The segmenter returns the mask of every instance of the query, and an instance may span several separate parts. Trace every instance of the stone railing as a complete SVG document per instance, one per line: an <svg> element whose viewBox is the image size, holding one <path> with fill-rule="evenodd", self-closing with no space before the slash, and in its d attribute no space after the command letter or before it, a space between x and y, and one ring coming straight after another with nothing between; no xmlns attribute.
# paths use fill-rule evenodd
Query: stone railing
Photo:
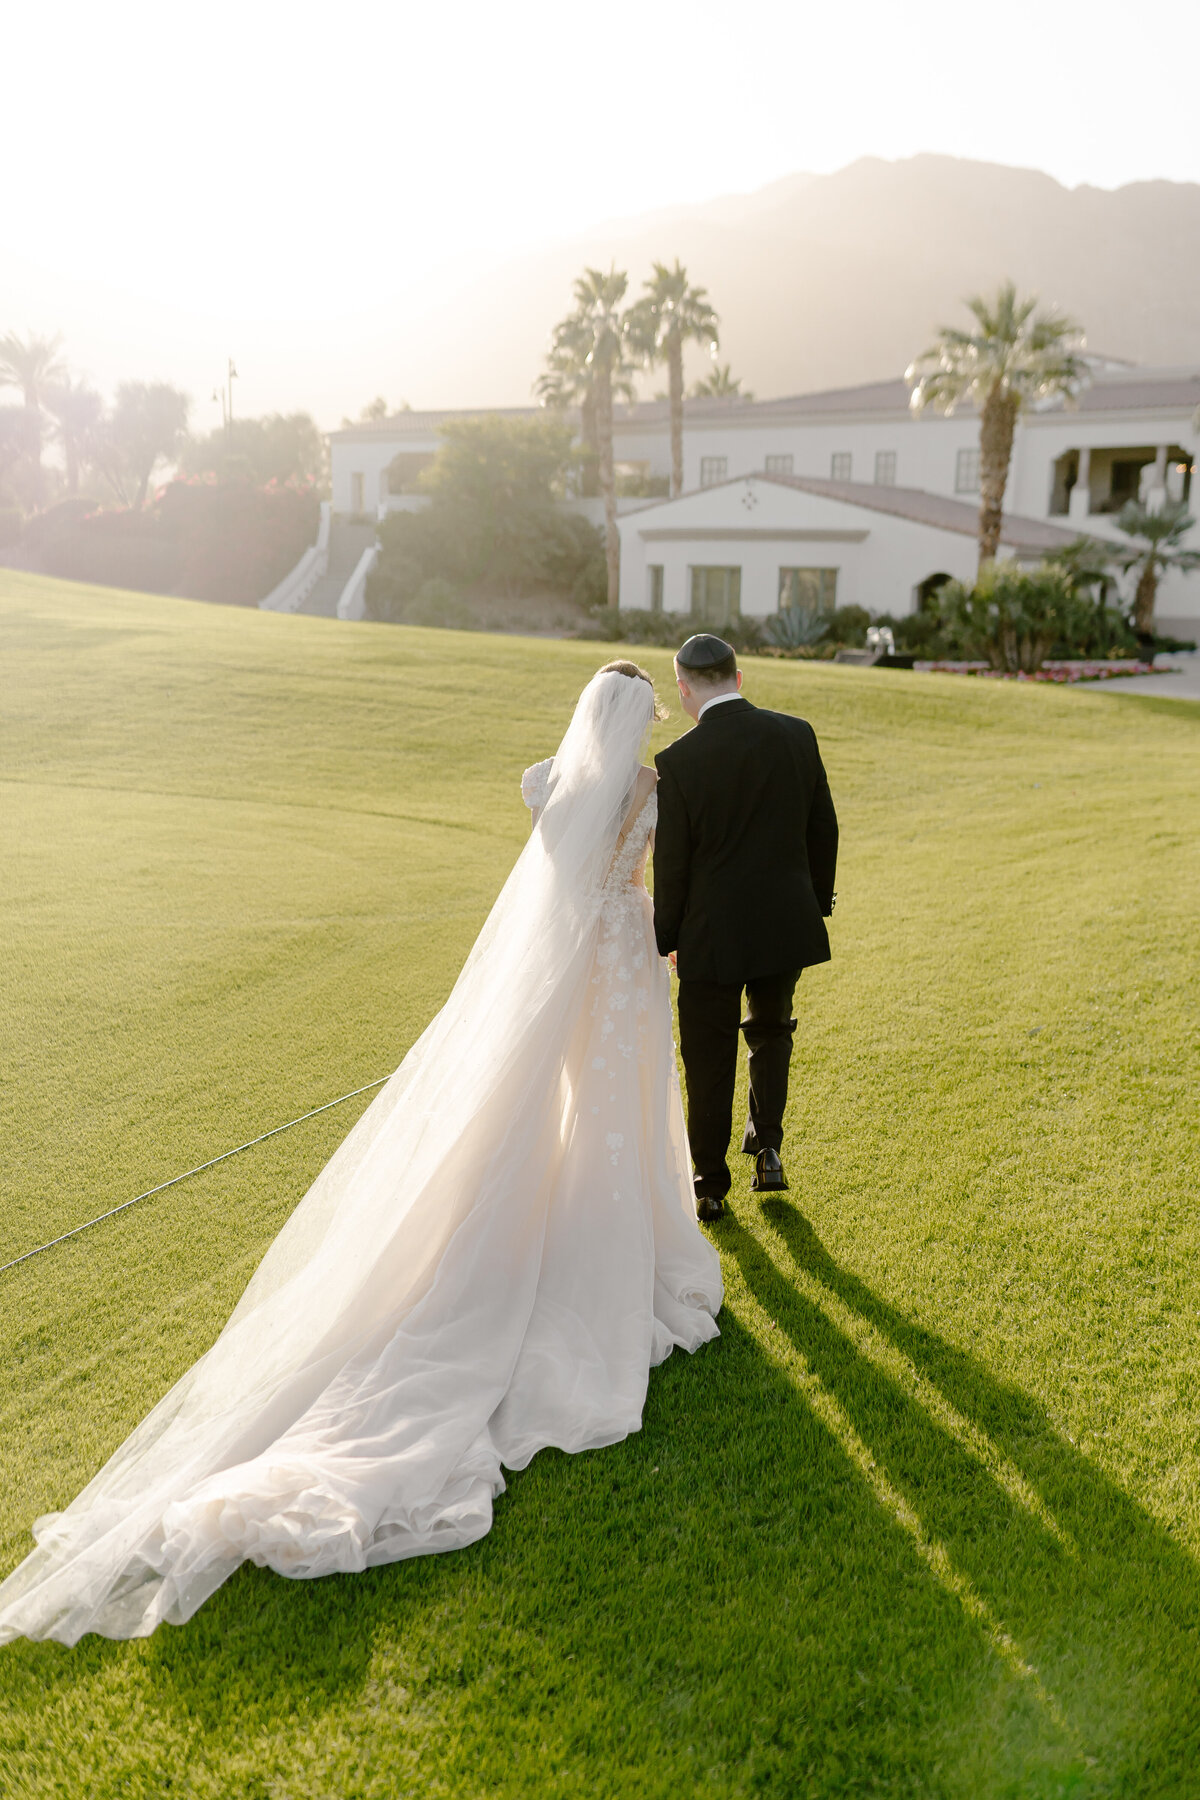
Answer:
<svg viewBox="0 0 1200 1800"><path fill-rule="evenodd" d="M293 569L259 604L260 609L294 613L298 611L328 570L331 515L331 503L321 502L319 531L316 543L307 549Z"/></svg>
<svg viewBox="0 0 1200 1800"><path fill-rule="evenodd" d="M342 593L337 606L337 618L344 620L362 620L365 616L365 591L368 578L380 554L380 546L376 542L364 551Z"/></svg>

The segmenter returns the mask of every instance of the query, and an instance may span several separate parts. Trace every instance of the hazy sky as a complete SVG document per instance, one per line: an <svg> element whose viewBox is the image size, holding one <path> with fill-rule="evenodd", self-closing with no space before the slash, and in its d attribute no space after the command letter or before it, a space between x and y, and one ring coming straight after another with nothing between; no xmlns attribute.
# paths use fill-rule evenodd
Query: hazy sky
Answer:
<svg viewBox="0 0 1200 1800"><path fill-rule="evenodd" d="M21 16L7 15L0 148L8 175L0 218L0 328L68 329L68 351L105 386L120 372L182 379L201 400L196 422L215 410L200 389L241 337L275 345L269 376L257 364L242 369L244 409L284 403L280 381L294 373L294 404L316 404L305 352L362 310L395 304L398 320L416 315L446 279L466 280L464 269L613 218L757 187L793 170L829 171L865 154L894 158L928 150L1044 169L1065 183L1111 186L1138 179L1200 180L1200 5L1159 4L1143 16L1113 1L1017 0L989 9L961 0L724 3L611 0L608 5L357 0L354 6L219 0L189 8L118 1L45 7L21 0Z"/></svg>

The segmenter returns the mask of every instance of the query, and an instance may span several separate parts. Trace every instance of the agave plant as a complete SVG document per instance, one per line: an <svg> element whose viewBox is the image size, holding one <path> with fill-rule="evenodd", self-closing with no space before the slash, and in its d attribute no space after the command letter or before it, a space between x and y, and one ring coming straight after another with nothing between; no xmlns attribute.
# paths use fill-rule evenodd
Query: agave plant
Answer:
<svg viewBox="0 0 1200 1800"><path fill-rule="evenodd" d="M769 642L781 649L794 650L814 646L826 636L829 628L829 619L815 608L791 604L764 621L762 629Z"/></svg>

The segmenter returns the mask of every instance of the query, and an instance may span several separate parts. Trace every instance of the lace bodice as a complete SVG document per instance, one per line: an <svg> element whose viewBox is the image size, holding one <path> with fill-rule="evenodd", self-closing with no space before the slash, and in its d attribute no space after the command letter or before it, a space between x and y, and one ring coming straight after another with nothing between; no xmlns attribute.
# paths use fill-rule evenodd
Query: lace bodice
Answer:
<svg viewBox="0 0 1200 1800"><path fill-rule="evenodd" d="M619 840L605 885L605 890L632 885L644 887L644 869L650 838L657 820L657 793L652 790L630 825L624 838Z"/></svg>

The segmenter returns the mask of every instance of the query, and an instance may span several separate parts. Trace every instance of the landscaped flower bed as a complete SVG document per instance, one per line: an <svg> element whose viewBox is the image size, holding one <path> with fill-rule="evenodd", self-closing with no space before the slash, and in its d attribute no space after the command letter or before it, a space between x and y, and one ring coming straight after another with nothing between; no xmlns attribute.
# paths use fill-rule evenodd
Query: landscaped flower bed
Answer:
<svg viewBox="0 0 1200 1800"><path fill-rule="evenodd" d="M1047 661L1037 671L1012 673L995 669L985 662L969 661L918 661L913 665L917 671L970 675L992 679L1070 683L1158 673L1167 674L1171 670L1158 668L1151 663L1135 659Z"/></svg>

